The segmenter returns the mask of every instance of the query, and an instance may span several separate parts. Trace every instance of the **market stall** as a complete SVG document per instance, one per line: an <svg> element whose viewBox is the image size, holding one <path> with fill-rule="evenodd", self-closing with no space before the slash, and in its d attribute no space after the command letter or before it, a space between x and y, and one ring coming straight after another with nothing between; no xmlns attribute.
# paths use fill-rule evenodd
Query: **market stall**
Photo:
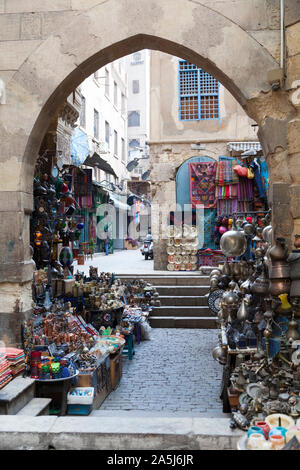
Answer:
<svg viewBox="0 0 300 470"><path fill-rule="evenodd" d="M64 277L52 275L52 296L47 289L48 277L47 268L36 271L34 278L34 299L36 304L31 318L24 323L23 332L27 374L36 380L37 396L51 398L50 412L54 414L85 414L93 408L98 408L108 395L119 385L122 375L122 359L125 354L131 361L135 352L134 343L146 338L150 327L148 319L152 306L158 304L158 294L155 287L142 280L137 280L130 282L122 282L112 273L98 273L96 268L90 266L89 278L80 272L73 277L68 275ZM85 389L93 389L87 398ZM83 389L73 393L74 388ZM71 400L68 408L68 396ZM86 398L83 402L81 396Z"/></svg>
<svg viewBox="0 0 300 470"><path fill-rule="evenodd" d="M223 367L223 376L221 394L223 401L223 412L232 412L231 427L245 430L245 436L239 443L239 449L284 449L300 447L300 296L299 284L300 274L299 268L300 255L298 235L295 242L295 249L289 254L284 239L278 238L273 241L270 221L271 217L269 213L262 218L250 221L237 216L231 230L223 235L220 242L221 247L228 260L222 267L212 270L210 278L210 292L208 303L211 309L217 314L220 331L219 336L219 344L213 349L213 356Z"/></svg>

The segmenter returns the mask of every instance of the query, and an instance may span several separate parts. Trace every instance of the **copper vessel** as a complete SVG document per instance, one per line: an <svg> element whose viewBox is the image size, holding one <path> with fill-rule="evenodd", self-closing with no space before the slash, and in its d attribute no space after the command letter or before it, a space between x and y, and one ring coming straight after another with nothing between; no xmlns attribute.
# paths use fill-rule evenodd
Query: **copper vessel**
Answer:
<svg viewBox="0 0 300 470"><path fill-rule="evenodd" d="M277 297L278 295L286 293L289 294L291 286L291 282L290 278L281 278L277 279L271 279L269 282L269 293L272 295Z"/></svg>

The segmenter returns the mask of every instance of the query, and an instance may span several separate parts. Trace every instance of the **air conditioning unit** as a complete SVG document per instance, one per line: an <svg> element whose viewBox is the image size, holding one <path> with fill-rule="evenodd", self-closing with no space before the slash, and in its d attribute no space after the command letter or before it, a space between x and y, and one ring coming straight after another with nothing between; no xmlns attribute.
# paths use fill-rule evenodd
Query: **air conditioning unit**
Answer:
<svg viewBox="0 0 300 470"><path fill-rule="evenodd" d="M98 145L99 152L102 154L106 154L110 152L109 151L108 143L104 141L100 141Z"/></svg>

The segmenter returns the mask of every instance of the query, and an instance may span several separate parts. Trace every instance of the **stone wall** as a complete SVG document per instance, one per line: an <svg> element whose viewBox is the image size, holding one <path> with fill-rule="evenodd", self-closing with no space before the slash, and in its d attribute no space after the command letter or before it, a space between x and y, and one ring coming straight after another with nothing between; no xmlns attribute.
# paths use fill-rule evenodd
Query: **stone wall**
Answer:
<svg viewBox="0 0 300 470"><path fill-rule="evenodd" d="M11 0L0 0L0 77L6 87L6 104L0 104L0 173L1 177L0 216L2 227L0 242L0 298L6 299L0 310L5 315L11 315L8 338L13 341L19 317L18 309L25 313L30 301L29 287L32 273L29 245L29 218L32 207L32 182L35 163L40 146L50 124L69 95L86 77L115 59L142 49L154 49L186 59L204 68L213 75L230 91L247 113L260 126L261 138L274 168L275 181L295 187L294 195L297 191L298 177L294 176L299 150L298 132L299 126L299 107L292 101L297 85L293 84L299 77L299 55L298 42L300 14L299 0L287 0L288 49L287 90L272 93L267 72L278 68L279 20L279 0L138 0ZM13 295L5 297L7 283L11 284L17 296L15 304ZM1 329L0 337L7 333ZM175 182L166 184L167 189Z"/></svg>
<svg viewBox="0 0 300 470"><path fill-rule="evenodd" d="M226 142L207 142L204 150L192 150L189 142L162 144L158 144L150 143L150 153L151 187L152 233L154 240L154 270L165 270L167 266L167 235L166 237L167 219L170 211L176 210L176 175L179 168L185 161L193 157L200 156L207 156L217 160L219 155L229 155L226 146Z"/></svg>

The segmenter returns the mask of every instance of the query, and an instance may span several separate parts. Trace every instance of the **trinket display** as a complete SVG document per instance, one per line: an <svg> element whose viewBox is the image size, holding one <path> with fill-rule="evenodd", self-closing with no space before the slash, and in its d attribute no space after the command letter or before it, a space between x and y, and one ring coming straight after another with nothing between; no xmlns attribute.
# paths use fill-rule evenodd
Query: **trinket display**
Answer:
<svg viewBox="0 0 300 470"><path fill-rule="evenodd" d="M214 348L213 357L224 366L221 395L224 413L232 411L231 428L237 427L249 433L242 439L239 448L258 449L285 449L288 443L286 438L287 432L292 429L298 431L296 420L300 415L300 352L299 345L300 333L299 310L300 291L297 283L300 278L298 245L296 240L296 249L289 255L284 239L278 238L273 242L270 221L270 212L262 219L264 225L257 225L251 235L252 239L250 246L253 257L249 256L248 261L241 264L241 258L236 258L211 272L208 303L217 314L220 331L219 336L219 345ZM246 244L242 241L245 224L232 224L236 230L230 238L230 230L223 235L224 239L221 243L228 256L241 256ZM292 437L295 445L299 434L295 433ZM214 296L219 300L214 302Z"/></svg>
<svg viewBox="0 0 300 470"><path fill-rule="evenodd" d="M168 262L167 269L170 271L194 271L198 269L197 260L198 234L197 227L191 225L183 224L182 226L176 225L170 225L167 229L168 242L167 246Z"/></svg>

